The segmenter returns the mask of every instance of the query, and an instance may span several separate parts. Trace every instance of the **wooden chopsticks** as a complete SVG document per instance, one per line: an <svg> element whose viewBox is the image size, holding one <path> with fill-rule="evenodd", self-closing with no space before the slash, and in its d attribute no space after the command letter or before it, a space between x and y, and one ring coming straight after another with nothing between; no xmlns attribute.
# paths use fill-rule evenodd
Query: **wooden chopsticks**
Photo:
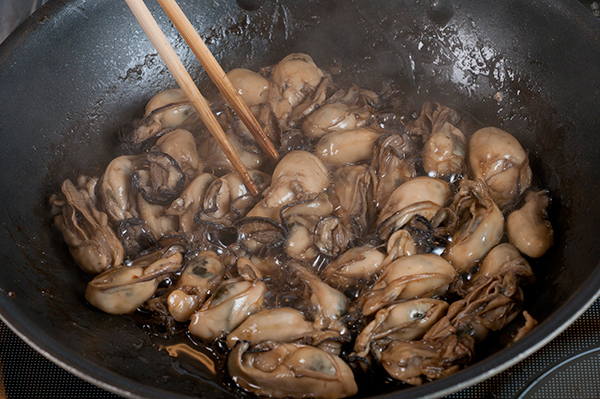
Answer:
<svg viewBox="0 0 600 399"><path fill-rule="evenodd" d="M129 7L181 88L184 92L198 113L204 123L218 143L236 170L242 178L246 186L253 195L258 195L259 191L237 153L229 141L211 110L207 102L198 89L192 79L142 0L126 0ZM186 33L182 34L213 80L240 118L244 122L266 153L276 161L279 157L277 152L264 132L221 68L181 10L174 1L159 1L180 32L182 28ZM172 11L173 17L169 15Z"/></svg>
<svg viewBox="0 0 600 399"><path fill-rule="evenodd" d="M261 127L219 64L176 2L175 0L158 0L158 2L164 10L167 15L181 34L205 69L208 74L228 102L245 125L246 125L257 142L269 157L274 161L278 161L279 155L269 139L263 132Z"/></svg>

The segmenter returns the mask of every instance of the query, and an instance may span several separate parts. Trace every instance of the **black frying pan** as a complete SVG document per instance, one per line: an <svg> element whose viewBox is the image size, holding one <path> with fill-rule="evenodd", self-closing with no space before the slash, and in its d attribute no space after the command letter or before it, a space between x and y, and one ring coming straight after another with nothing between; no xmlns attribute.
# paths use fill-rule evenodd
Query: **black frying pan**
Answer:
<svg viewBox="0 0 600 399"><path fill-rule="evenodd" d="M534 266L539 283L526 291L526 309L542 323L529 335L505 349L509 334L501 334L482 350L476 363L451 377L406 390L399 384L372 384L358 395L392 397L401 389L405 398L440 396L474 384L514 364L555 337L594 301L600 288L600 199L600 24L576 1L506 0L438 0L266 1L257 11L242 10L234 0L179 1L226 71L239 66L254 68L275 62L291 51L309 52L321 67L340 63L348 79L377 91L390 79L413 99L416 108L427 98L470 112L479 122L500 127L514 134L529 151L532 166L541 186L550 187L554 200L551 214L556 234L554 247ZM225 397L230 394L217 383L197 377L207 372L206 367L172 358L128 316L105 315L86 304L83 294L88 277L75 266L57 231L52 228L47 201L63 179L83 173L97 175L120 148L117 138L119 128L129 128L133 118L141 116L144 103L157 91L176 85L123 1L56 0L39 10L0 46L1 217L4 237L1 247L0 304L2 319L32 346L69 371L101 387L126 396L152 398ZM210 86L199 65L154 2L148 4L202 88Z"/></svg>

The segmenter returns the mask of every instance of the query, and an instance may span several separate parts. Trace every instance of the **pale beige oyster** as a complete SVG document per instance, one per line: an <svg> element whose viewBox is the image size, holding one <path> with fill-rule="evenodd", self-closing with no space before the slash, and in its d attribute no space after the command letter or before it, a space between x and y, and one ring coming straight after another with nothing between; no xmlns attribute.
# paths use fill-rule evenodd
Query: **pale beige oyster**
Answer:
<svg viewBox="0 0 600 399"><path fill-rule="evenodd" d="M228 347L232 348L237 342L242 341L249 342L252 346L267 341L284 342L291 342L309 339L313 346L327 339L338 338L339 334L333 331L322 330L315 327L314 323L306 320L303 314L298 310L291 308L276 308L261 311L250 316L232 332L228 334L226 342Z"/></svg>
<svg viewBox="0 0 600 399"><path fill-rule="evenodd" d="M261 347L260 351L249 352L249 342L239 342L230 352L228 358L228 367L229 373L234 382L244 389L261 396L304 398L308 397L325 398L341 398L351 396L357 393L358 389L351 369L343 360L336 356L314 347L300 344L280 343L271 342Z"/></svg>
<svg viewBox="0 0 600 399"><path fill-rule="evenodd" d="M504 217L501 211L488 193L487 187L483 185L481 181L477 182L466 180L460 182L459 190L455 197L455 211L460 221L460 228L452 237L452 242L445 250L442 256L446 259L458 270L468 270L485 256L501 239L504 232Z"/></svg>
<svg viewBox="0 0 600 399"><path fill-rule="evenodd" d="M402 227L411 220L414 216L419 215L428 219L432 219L441 208L445 205L451 195L450 188L447 183L439 179L425 176L421 176L407 181L394 190L388 199L377 219L378 233L381 239L387 239L393 231Z"/></svg>
<svg viewBox="0 0 600 399"><path fill-rule="evenodd" d="M287 56L278 63L273 69L272 80L279 89L280 100L274 106L275 112L278 118L285 119L289 116L293 108L300 104L307 96L315 90L325 75L315 64L313 60L309 55L301 53L294 53Z"/></svg>
<svg viewBox="0 0 600 399"><path fill-rule="evenodd" d="M157 94L146 104L145 113L139 127L137 127L127 139L131 143L137 145L153 137L159 136L170 129L186 126L186 123L195 122L197 115L195 110L181 89L168 89Z"/></svg>
<svg viewBox="0 0 600 399"><path fill-rule="evenodd" d="M189 131L182 129L176 129L161 136L157 141L154 149L169 155L176 161L188 179L188 183L204 171L204 165L198 154L196 142L193 136Z"/></svg>
<svg viewBox="0 0 600 399"><path fill-rule="evenodd" d="M373 145L381 134L373 129L365 128L358 129L335 131L324 136L320 139L315 148L316 153L324 163L338 166L342 166L359 162L371 159Z"/></svg>
<svg viewBox="0 0 600 399"><path fill-rule="evenodd" d="M390 304L395 300L408 299L420 297L432 297L443 294L447 291L449 285L458 275L455 269L445 260L438 255L430 254L419 254L415 255L402 257L388 265L370 290L359 299L364 315L369 315Z"/></svg>
<svg viewBox="0 0 600 399"><path fill-rule="evenodd" d="M181 254L176 253L166 258L160 259L146 267L135 267L121 266L110 269L98 275L88 284L85 294L86 299L94 306L107 313L114 314L122 314L131 313L154 295L158 285L158 278L164 275L177 272L181 269L183 262Z"/></svg>
<svg viewBox="0 0 600 399"><path fill-rule="evenodd" d="M522 253L533 258L538 258L545 254L548 249L553 245L553 229L551 224L547 219L547 214L546 209L551 201L547 190L542 190L537 192L531 191L527 191L524 196L525 204L520 208L512 212L508 217L506 223L506 227L508 235L511 241Z"/></svg>
<svg viewBox="0 0 600 399"><path fill-rule="evenodd" d="M238 281L234 280L226 280L204 304L197 312L192 315L189 330L192 334L206 340L212 340L229 333L241 324L248 316L261 310L263 305L263 298L266 288L264 283L260 281Z"/></svg>
<svg viewBox="0 0 600 399"><path fill-rule="evenodd" d="M277 165L272 175L271 184L263 193L264 199L259 202L248 214L248 216L266 217L280 222L279 211L284 205L302 200L311 199L324 190L329 184L329 172L321 160L311 153L304 151L293 151L283 157Z"/></svg>
<svg viewBox="0 0 600 399"><path fill-rule="evenodd" d="M169 207L164 213L169 216L177 216L179 220L179 227L180 231L186 234L192 233L196 228L194 220L195 215L203 208L204 198L208 189L211 184L215 180L215 176L209 173L203 173L190 182L177 199L173 201Z"/></svg>
<svg viewBox="0 0 600 399"><path fill-rule="evenodd" d="M354 350L358 356L364 357L368 355L371 343L378 340L414 340L422 338L431 326L433 326L446 312L448 308L448 303L442 300L427 298L418 298L409 300L391 305L378 311L375 316L374 320L365 327L355 341Z"/></svg>
<svg viewBox="0 0 600 399"><path fill-rule="evenodd" d="M354 85L342 90L308 55L297 53L284 58L270 71L231 70L228 76L271 140L284 155L271 176L261 172L271 167L243 124L221 99L210 106L262 192L261 196L250 195L237 174L179 90L161 92L151 100L139 126L124 142L135 153L152 148L149 153L115 158L101 178L84 179L53 199L56 221L72 251L84 269L102 273L88 285L86 297L91 304L109 313L130 313L141 307L156 313L170 329L181 326L208 344L224 339L230 350L227 369L240 388L259 395L279 397L346 397L358 392L352 371L340 357L343 344L355 347L347 362L360 357L361 366L377 360L392 377L414 385L455 372L471 359L476 343L517 317L524 296L518 285L533 279L531 269L519 251L529 256L541 255L552 242L552 229L546 219L547 192L524 192L532 179L526 153L515 138L497 128L482 128L469 139L469 163L465 163L467 134L456 111L436 103L424 103L420 118L398 131L385 130L377 111L381 97ZM534 327L536 321L527 313L518 338ZM505 227L513 244L498 244L504 232L503 212L510 215ZM438 298L449 292L464 298L450 305ZM236 231L237 239L230 245L220 241L222 237ZM126 259L119 248L119 238L128 243ZM291 291L271 286L277 278ZM161 281L174 281L166 290ZM524 206L514 211L523 197Z"/></svg>
<svg viewBox="0 0 600 399"><path fill-rule="evenodd" d="M340 289L356 284L367 284L373 282L379 273L383 270L385 255L372 245L367 244L362 246L351 248L345 252L326 266L322 273L324 281L329 284Z"/></svg>
<svg viewBox="0 0 600 399"><path fill-rule="evenodd" d="M138 157L134 156L121 156L112 160L106 169L99 183L98 192L104 208L113 222L117 222L126 219L138 217L136 206L136 197L132 188L132 176L134 168L134 160Z"/></svg>
<svg viewBox="0 0 600 399"><path fill-rule="evenodd" d="M486 127L475 132L468 141L468 160L470 171L474 179L484 181L488 188L490 195L497 205L501 208L515 204L523 193L531 184L532 173L527 153L516 138L509 133L494 127Z"/></svg>
<svg viewBox="0 0 600 399"><path fill-rule="evenodd" d="M258 73L242 68L237 68L228 72L227 76L243 100L249 107L260 104L266 103L269 99L269 95L270 87L273 83L268 80Z"/></svg>
<svg viewBox="0 0 600 399"><path fill-rule="evenodd" d="M176 321L183 322L189 321L191 317L203 304L208 296L221 282L224 276L224 267L218 255L212 251L202 251L188 258L184 269L181 273L174 290L168 295L167 302L168 310L170 314Z"/></svg>
<svg viewBox="0 0 600 399"><path fill-rule="evenodd" d="M467 169L466 161L467 149L467 140L464 134L456 125L460 118L456 112L450 108L442 106L436 103L435 108L431 114L432 131L424 145L423 154L423 166L426 173L430 176L452 181L461 176Z"/></svg>
<svg viewBox="0 0 600 399"><path fill-rule="evenodd" d="M65 180L61 186L61 195L52 196L50 200L53 210L55 226L60 229L71 254L78 265L85 271L89 273L97 274L109 268L121 265L123 261L124 251L123 246L109 224L107 214L97 209L94 202L89 189L85 187L78 188L69 180Z"/></svg>
<svg viewBox="0 0 600 399"><path fill-rule="evenodd" d="M284 248L285 253L294 259L301 260L307 260L314 259L319 253L319 249L314 245L315 235L319 233L315 231L316 227L321 220L332 213L334 208L328 197L325 193L321 193L313 200L303 201L293 204L288 205L281 210L282 221L286 226L288 230L287 237Z"/></svg>

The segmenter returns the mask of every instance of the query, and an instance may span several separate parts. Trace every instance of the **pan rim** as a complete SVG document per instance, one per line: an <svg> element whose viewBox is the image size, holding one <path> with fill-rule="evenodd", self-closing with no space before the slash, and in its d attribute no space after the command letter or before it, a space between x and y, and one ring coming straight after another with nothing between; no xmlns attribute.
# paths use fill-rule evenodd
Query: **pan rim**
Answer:
<svg viewBox="0 0 600 399"><path fill-rule="evenodd" d="M593 304L600 296L600 273L596 273L569 298L533 331L521 341L510 347L502 349L498 354L506 355L514 353L518 355L495 365L484 373L478 372L476 376L468 378L461 383L418 397L435 398L459 391L496 375L523 360L540 349L565 330ZM163 397L166 392L170 397L191 398L168 391L164 391L123 377L106 369L99 370L90 363L69 352L66 347L58 345L63 353L48 344L53 342L52 337L44 335L45 339L40 338L28 324L34 325L31 321L22 322L9 314L9 306L5 308L0 300L0 318L13 332L46 358L72 374L103 389L125 397L138 398ZM75 0L51 1L29 18L6 38L0 49L8 52L16 47L23 33L35 29L39 24L46 23L45 17L50 17L59 10L66 10L74 4ZM459 377L475 373L473 364L455 375L417 387L378 396L380 398L392 397L400 392L408 398L413 391L428 391L427 387L435 387L448 380L453 381ZM496 363L500 360L487 358L476 364L480 368L489 363ZM550 334L544 333L543 339L536 340L541 333L542 327L546 329L554 327ZM520 349L531 342L536 343L517 353L515 348ZM151 396L156 392L162 396ZM560 314L562 319L556 319ZM135 389L128 389L128 385Z"/></svg>

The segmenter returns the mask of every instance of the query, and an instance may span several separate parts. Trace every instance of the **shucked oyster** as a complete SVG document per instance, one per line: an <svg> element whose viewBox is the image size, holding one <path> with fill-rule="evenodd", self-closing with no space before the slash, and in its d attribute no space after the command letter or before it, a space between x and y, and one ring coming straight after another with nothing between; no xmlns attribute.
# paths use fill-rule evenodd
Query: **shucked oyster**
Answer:
<svg viewBox="0 0 600 399"><path fill-rule="evenodd" d="M94 306L107 313L114 314L122 314L132 312L153 296L158 284L157 278L163 275L180 271L182 264L182 254L176 253L167 258L161 259L146 267L131 267L123 266L110 269L95 277L88 285L85 295L87 300Z"/></svg>
<svg viewBox="0 0 600 399"><path fill-rule="evenodd" d="M356 339L354 349L358 356L365 357L370 349L369 345L372 341L384 339L389 340L413 340L422 338L430 327L435 323L444 315L449 306L445 301L427 298L420 298L406 301L395 304L380 310L375 314L375 319L364 328Z"/></svg>
<svg viewBox="0 0 600 399"><path fill-rule="evenodd" d="M106 169L99 183L98 191L104 209L109 216L112 222L117 222L126 219L137 217L135 195L132 189L132 178L134 166L133 161L138 157L134 156L121 156L112 160Z"/></svg>
<svg viewBox="0 0 600 399"><path fill-rule="evenodd" d="M517 201L520 196L531 184L532 173L526 152L516 138L510 134L500 129L492 127L486 127L475 132L469 140L468 159L470 169L474 179L483 180L488 187L490 195L500 208L513 204Z"/></svg>
<svg viewBox="0 0 600 399"><path fill-rule="evenodd" d="M508 216L506 224L507 232L510 239L519 250L528 256L535 258L542 256L549 248L553 243L553 231L552 226L548 220L546 220L547 215L546 210L550 202L549 196L547 190L543 190L538 192L529 191L525 193L525 204L519 209L513 212Z"/></svg>
<svg viewBox="0 0 600 399"><path fill-rule="evenodd" d="M427 101L423 104L421 114L418 119L410 122L407 128L411 133L426 138L422 154L424 171L431 177L436 177L448 181L453 181L461 176L467 169L466 161L467 147L467 140L462 132L457 126L461 118L456 111L448 107Z"/></svg>
<svg viewBox="0 0 600 399"><path fill-rule="evenodd" d="M413 104L391 85L378 94L354 85L342 86L305 54L295 53L258 73L238 68L229 73L230 78L282 158L277 165L268 160L249 130L220 96L209 106L262 193L251 196L229 161L180 90L164 91L152 99L135 131L123 140L128 154L114 159L101 177L79 178L77 186L63 182L63 192L52 197L53 216L78 264L85 270L101 274L89 283L85 296L91 304L111 314L142 310L155 334L190 333L195 345L204 345L217 356L226 356L230 379L247 393L275 397L343 397L356 394L353 372L343 361L381 365L390 376L413 385L443 377L463 367L475 355L476 343L517 317L525 295L519 285L533 280L533 273L524 256L540 256L552 242L552 228L546 220L547 192L526 191L532 180L526 152L514 137L496 128L484 128L473 134L466 150L465 134L473 132L462 114L436 103L425 103L417 120L412 115ZM516 340L535 326L535 320L524 311L526 322L516 336ZM511 244L499 244L505 225Z"/></svg>
<svg viewBox="0 0 600 399"><path fill-rule="evenodd" d="M281 212L282 221L286 225L288 232L288 237L285 244L285 252L291 257L298 260L313 259L318 255L318 251L315 245L313 245L315 228L321 219L331 214L333 207L328 197L325 193L321 193L313 200L303 201L285 206Z"/></svg>
<svg viewBox="0 0 600 399"><path fill-rule="evenodd" d="M330 198L335 207L334 213L348 229L352 231L353 235L359 237L363 236L372 226L375 221L376 215L376 209L372 206L373 198L373 188L374 184L373 177L367 165L351 165L338 169L333 176Z"/></svg>
<svg viewBox="0 0 600 399"><path fill-rule="evenodd" d="M376 209L379 211L384 207L392 193L401 185L411 179L417 177L417 173L415 167L414 156L416 152L416 145L412 138L404 133L391 133L380 136L374 144L371 166L375 188L374 196Z"/></svg>
<svg viewBox="0 0 600 399"><path fill-rule="evenodd" d="M439 256L432 254L420 254L411 256L402 257L387 266L383 273L378 279L371 290L364 294L360 300L364 315L370 315L398 299L407 299L419 297L429 297L442 294L446 291L450 283L455 279L458 274L448 262Z"/></svg>
<svg viewBox="0 0 600 399"><path fill-rule="evenodd" d="M276 65L273 70L272 81L279 87L281 99L274 107L277 117L281 119L286 119L290 114L292 109L301 103L319 84L323 78L324 74L315 64L313 60L309 55L301 53L295 53L287 56Z"/></svg>
<svg viewBox="0 0 600 399"><path fill-rule="evenodd" d="M322 161L313 154L303 151L293 151L283 157L274 170L270 186L264 191L264 199L260 202L249 212L248 216L256 216L267 217L279 221L279 211L282 206L301 200L312 199L329 185L329 173Z"/></svg>
<svg viewBox="0 0 600 399"><path fill-rule="evenodd" d="M62 198L54 195L50 200L55 212L54 223L61 231L71 254L79 266L87 272L97 274L112 266L120 266L123 260L124 250L119 240L109 225L107 215L96 208L88 192L84 189L77 189L70 180L65 180L62 185Z"/></svg>
<svg viewBox="0 0 600 399"><path fill-rule="evenodd" d="M337 131L324 135L317 144L315 149L317 154L324 163L332 165L342 166L370 159L372 156L372 150L373 144L380 135L377 131L367 128Z"/></svg>
<svg viewBox="0 0 600 399"><path fill-rule="evenodd" d="M340 289L356 284L367 284L373 281L381 271L383 267L384 254L371 245L365 245L359 247L351 248L332 262L324 269L322 274L325 281L329 284Z"/></svg>
<svg viewBox="0 0 600 399"><path fill-rule="evenodd" d="M249 350L250 343L240 342L231 351L228 357L228 369L233 381L241 387L257 395L281 398L285 397L300 398L312 397L319 398L341 398L354 395L358 389L352 372L349 366L338 357L317 348L308 345L270 343L253 352Z"/></svg>
<svg viewBox="0 0 600 399"><path fill-rule="evenodd" d="M258 311L262 308L262 302L265 291L265 284L260 281L246 281L226 280L206 302L199 311L192 316L189 331L194 335L207 340L211 340L228 333L234 329L246 319L250 315Z"/></svg>
<svg viewBox="0 0 600 399"><path fill-rule="evenodd" d="M269 98L270 85L274 84L257 73L244 68L236 68L228 72L227 76L230 80L244 101L249 107L267 102Z"/></svg>
<svg viewBox="0 0 600 399"><path fill-rule="evenodd" d="M173 201L165 213L170 216L178 216L179 222L179 228L181 232L188 234L192 233L196 228L194 220L195 215L202 209L204 198L209 187L215 179L214 175L207 173L203 173L190 182L178 198Z"/></svg>
<svg viewBox="0 0 600 399"><path fill-rule="evenodd" d="M209 294L220 282L223 277L224 271L224 267L217 254L211 251L203 251L188 257L186 265L180 276L175 290L170 293L167 299L167 304L169 313L176 321L183 322L188 321L193 313L199 309Z"/></svg>
<svg viewBox="0 0 600 399"><path fill-rule="evenodd" d="M313 344L317 344L325 339L339 337L338 333L331 331L323 331L315 328L314 323L307 321L301 312L292 308L277 308L259 312L252 315L227 336L227 344L230 349L239 341L244 341L254 345L267 341L286 342L292 342L301 339L309 339Z"/></svg>
<svg viewBox="0 0 600 399"><path fill-rule="evenodd" d="M420 215L429 220L444 206L450 195L450 189L446 182L439 179L424 176L412 179L401 185L390 195L377 220L379 238L387 239L393 231L400 228L406 224L416 215Z"/></svg>
<svg viewBox="0 0 600 399"><path fill-rule="evenodd" d="M181 127L185 128L189 124L195 122L197 115L193 107L181 89L170 89L157 94L146 104L145 113L139 127L133 131L127 139L127 142L137 145L153 137L160 136L167 131L176 127Z"/></svg>
<svg viewBox="0 0 600 399"><path fill-rule="evenodd" d="M195 140L192 134L186 130L180 129L176 129L160 137L156 143L154 150L170 155L174 159L185 174L190 181L202 173L204 169L204 165L198 154Z"/></svg>
<svg viewBox="0 0 600 399"><path fill-rule="evenodd" d="M310 300L315 320L315 324L316 328L321 329L325 328L338 331L342 333L346 331L340 319L348 312L349 302L345 295L325 283L308 269L295 264L291 266L297 275L309 288L311 292Z"/></svg>
<svg viewBox="0 0 600 399"><path fill-rule="evenodd" d="M454 235L452 244L447 247L443 255L454 267L460 270L466 270L484 257L490 249L499 243L504 231L504 216L496 204L492 199L483 183L463 180L455 197L456 213L460 219L460 229Z"/></svg>

